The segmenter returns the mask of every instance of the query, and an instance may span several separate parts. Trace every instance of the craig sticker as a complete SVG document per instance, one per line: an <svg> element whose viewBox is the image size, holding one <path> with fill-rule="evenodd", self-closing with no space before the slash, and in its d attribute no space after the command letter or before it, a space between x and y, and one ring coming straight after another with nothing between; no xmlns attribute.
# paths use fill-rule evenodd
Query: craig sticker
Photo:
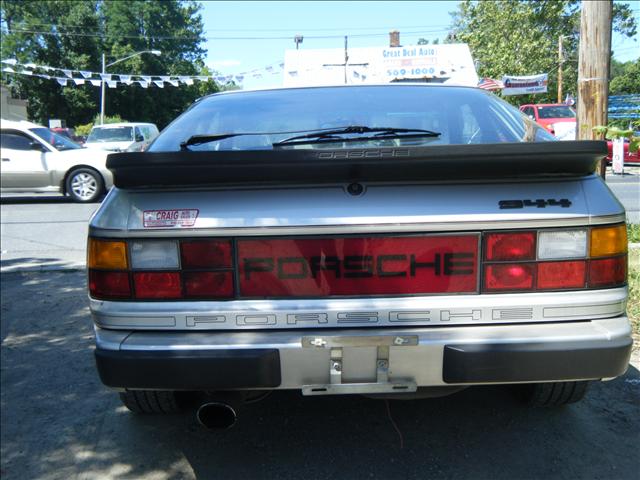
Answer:
<svg viewBox="0 0 640 480"><path fill-rule="evenodd" d="M162 228L185 227L194 227L199 211L198 209L173 209L171 210L149 210L143 212L143 224L144 228Z"/></svg>

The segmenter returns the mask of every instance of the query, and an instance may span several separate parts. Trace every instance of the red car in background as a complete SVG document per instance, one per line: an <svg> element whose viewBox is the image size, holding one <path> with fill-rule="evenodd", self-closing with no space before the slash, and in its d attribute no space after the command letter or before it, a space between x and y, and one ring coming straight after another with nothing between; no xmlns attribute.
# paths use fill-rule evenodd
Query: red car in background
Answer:
<svg viewBox="0 0 640 480"><path fill-rule="evenodd" d="M562 138L566 135L571 135L571 130L573 133L573 138L565 138L568 140L575 140L576 113L568 104L528 104L520 106L520 111L539 124L552 134Z"/></svg>
<svg viewBox="0 0 640 480"><path fill-rule="evenodd" d="M79 144L83 145L86 139L83 137L75 135L75 131L73 128L59 127L54 127L49 129L60 135L62 135Z"/></svg>

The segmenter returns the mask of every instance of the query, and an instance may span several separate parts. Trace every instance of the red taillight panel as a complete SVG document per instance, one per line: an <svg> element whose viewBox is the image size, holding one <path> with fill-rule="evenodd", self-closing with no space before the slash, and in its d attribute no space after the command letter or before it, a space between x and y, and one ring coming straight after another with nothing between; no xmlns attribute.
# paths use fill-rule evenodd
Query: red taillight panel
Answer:
<svg viewBox="0 0 640 480"><path fill-rule="evenodd" d="M627 272L627 255L617 257L589 261L589 285L591 288L600 287L607 287L621 285L626 282Z"/></svg>
<svg viewBox="0 0 640 480"><path fill-rule="evenodd" d="M130 298L131 294L129 275L127 272L104 271L94 270L89 270L89 290L92 297L99 299L117 299Z"/></svg>
<svg viewBox="0 0 640 480"><path fill-rule="evenodd" d="M348 295L382 295L440 293L477 293L478 235L444 235L438 236L353 238L238 240L238 250L240 295L251 297L286 297Z"/></svg>
<svg viewBox="0 0 640 480"><path fill-rule="evenodd" d="M625 230L621 223L608 226L572 228L563 237L564 230L538 230L491 232L480 233L393 236L266 238L203 238L118 241L92 239L94 262L89 262L89 290L92 298L108 300L213 300L255 298L312 298L338 296L459 294L527 292L608 288L622 286L626 283L627 265ZM107 243L113 244L116 262L96 261L99 247L104 248Z"/></svg>
<svg viewBox="0 0 640 480"><path fill-rule="evenodd" d="M181 257L183 269L206 268L232 268L231 242L228 240L194 240L192 241L181 241Z"/></svg>
<svg viewBox="0 0 640 480"><path fill-rule="evenodd" d="M183 277L185 292L185 296L193 298L227 298L233 296L233 276L231 271L226 272L184 272Z"/></svg>
<svg viewBox="0 0 640 480"><path fill-rule="evenodd" d="M182 294L181 281L179 272L135 272L133 275L135 297L139 299L171 299L180 298Z"/></svg>
<svg viewBox="0 0 640 480"><path fill-rule="evenodd" d="M516 233L496 233L486 234L484 238L485 242L485 260L492 261L536 260L536 236L535 232L518 232Z"/></svg>
<svg viewBox="0 0 640 480"><path fill-rule="evenodd" d="M485 266L484 283L484 291L529 290L533 289L535 278L535 264L529 263L504 263L500 264L490 265Z"/></svg>
<svg viewBox="0 0 640 480"><path fill-rule="evenodd" d="M537 264L537 289L555 289L578 288L584 288L586 279L586 261L570 261L544 262Z"/></svg>

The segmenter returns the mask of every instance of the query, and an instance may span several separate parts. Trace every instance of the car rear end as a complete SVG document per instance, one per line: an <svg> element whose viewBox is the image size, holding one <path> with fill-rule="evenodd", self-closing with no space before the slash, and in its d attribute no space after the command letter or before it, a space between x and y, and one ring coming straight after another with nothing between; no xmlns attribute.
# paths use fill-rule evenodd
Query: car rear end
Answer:
<svg viewBox="0 0 640 480"><path fill-rule="evenodd" d="M408 147L396 141L392 147L217 151L117 154L109 161L117 183L91 221L88 254L90 304L96 328L96 360L101 379L108 386L127 392L299 390L305 395L410 393L427 386L449 391L472 385L518 383L544 385L549 393L546 403L564 403L578 398L587 380L614 378L626 371L631 347L630 325L625 313L627 250L624 210L592 168L606 153L606 144L553 142L516 145L483 145Z"/></svg>

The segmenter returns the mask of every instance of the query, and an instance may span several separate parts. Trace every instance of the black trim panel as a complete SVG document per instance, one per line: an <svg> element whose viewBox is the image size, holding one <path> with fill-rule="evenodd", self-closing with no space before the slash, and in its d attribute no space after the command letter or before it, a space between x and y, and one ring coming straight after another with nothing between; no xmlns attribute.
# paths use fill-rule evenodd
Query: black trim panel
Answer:
<svg viewBox="0 0 640 480"><path fill-rule="evenodd" d="M583 176L594 172L597 163L608 154L605 141L550 141L534 142L464 145L437 145L425 147L403 147L348 149L291 149L232 151L129 152L109 154L106 165L114 175L114 184L120 188L151 187L172 187L186 185L276 185L310 183L314 184L371 181L416 181L565 176Z"/></svg>
<svg viewBox="0 0 640 480"><path fill-rule="evenodd" d="M611 341L536 343L512 344L470 344L446 345L444 349L443 370L443 379L445 383L525 382L607 378L619 376L626 371L630 357L632 342L630 337Z"/></svg>
<svg viewBox="0 0 640 480"><path fill-rule="evenodd" d="M281 378L279 351L275 349L210 350L148 351L107 350L96 348L95 353L96 363L101 380L105 385L116 388L186 390L214 390L240 388L274 388L280 386Z"/></svg>

